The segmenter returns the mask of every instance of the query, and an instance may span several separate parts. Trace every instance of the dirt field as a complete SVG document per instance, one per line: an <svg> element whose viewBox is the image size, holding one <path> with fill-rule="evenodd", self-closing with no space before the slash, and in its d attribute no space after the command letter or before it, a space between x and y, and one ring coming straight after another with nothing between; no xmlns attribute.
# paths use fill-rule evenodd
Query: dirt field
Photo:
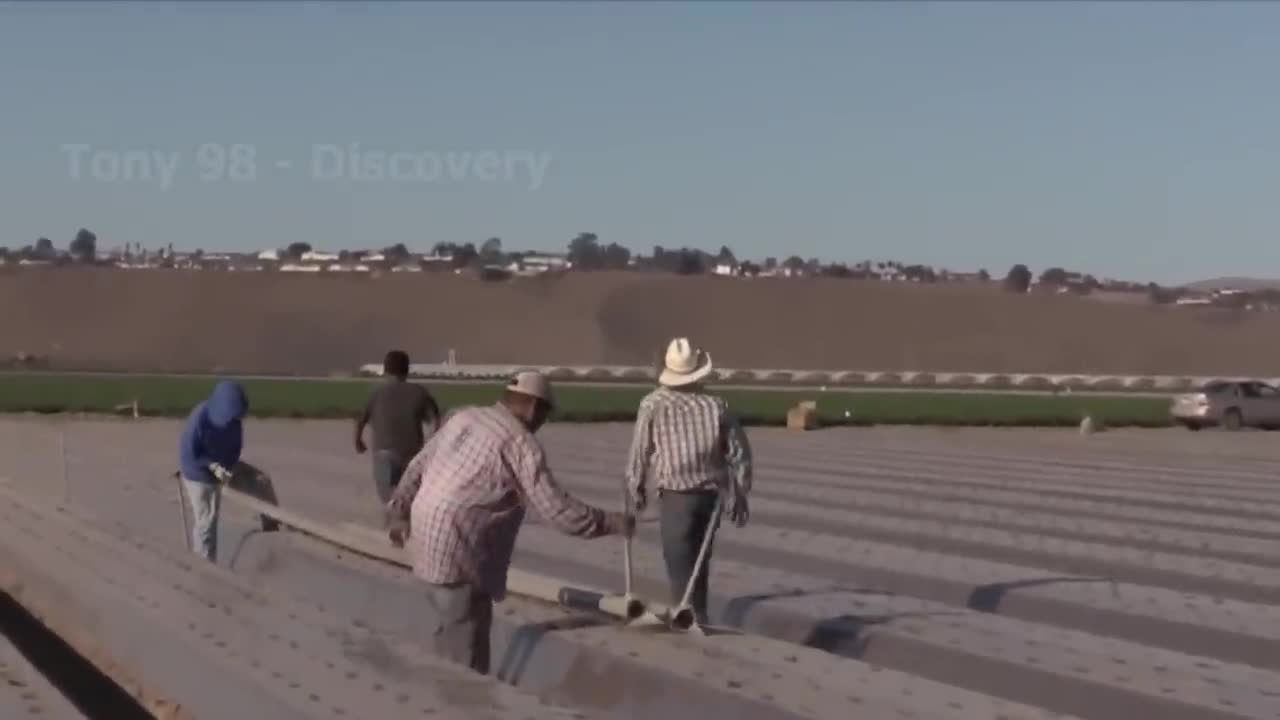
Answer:
<svg viewBox="0 0 1280 720"><path fill-rule="evenodd" d="M766 368L1161 374L1275 374L1280 361L1280 317L1215 310L1129 305L1065 297L1011 297L994 288L890 285L833 280L694 278L632 274L574 274L490 284L469 278L423 273L370 277L251 273L140 272L8 268L0 276L0 358L22 352L48 355L57 366L70 369L330 373L378 360L386 347L401 346L422 362L442 362L452 347L460 363L651 364L668 336L686 333L710 350L720 366Z"/></svg>
<svg viewBox="0 0 1280 720"><path fill-rule="evenodd" d="M1214 720L1280 718L1280 488L1273 471L1280 454L1269 434L1118 431L1084 439L1069 431L876 429L795 434L773 430L750 431L759 462L750 526L721 529L712 559L712 620L747 632L702 641L564 624L564 615L513 598L499 606L495 648L510 682L598 717L679 717L679 709L656 701L701 702L709 718L929 717L956 720L1047 717L1032 708L1097 720ZM70 510L91 512L132 544L180 553L183 541L170 470L177 425L166 421L50 420L0 419L0 473L23 493L60 498ZM252 581L323 608L341 628L360 628L388 642L409 642L426 624L413 581L401 572L355 562L301 537L245 533L254 519L228 505L219 561ZM368 461L346 450L347 423L259 421L248 426L248 459L274 473L281 504L327 522L376 520ZM550 426L544 432L553 467L570 492L603 507L619 506L617 477L629 435L625 426ZM518 540L517 567L603 588L620 589L621 544L616 538L587 542L564 537L530 517ZM652 508L635 547L638 593L660 601L668 598ZM299 658L284 678L332 703L345 691ZM254 631L228 628L213 638L262 661L260 688L274 688L265 644L235 645ZM52 532L15 506L1 520ZM159 592L184 575L150 563ZM216 592L233 619L257 609ZM325 643L319 626L295 637L303 650ZM90 552L54 535L31 546ZM347 647L336 660L346 663L380 656ZM373 679L405 680L403 667L390 675L381 659ZM115 558L105 557L98 571L119 579ZM195 613L178 605L163 612Z"/></svg>

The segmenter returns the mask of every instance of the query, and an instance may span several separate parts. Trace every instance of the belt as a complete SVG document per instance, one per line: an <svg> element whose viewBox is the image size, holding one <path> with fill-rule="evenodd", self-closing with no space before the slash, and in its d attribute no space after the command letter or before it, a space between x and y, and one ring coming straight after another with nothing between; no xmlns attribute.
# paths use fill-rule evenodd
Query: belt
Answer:
<svg viewBox="0 0 1280 720"><path fill-rule="evenodd" d="M658 488L656 493L660 496L665 493L669 493L687 495L709 495L716 494L721 491L717 488L711 488L702 487L686 490L676 490L665 488Z"/></svg>

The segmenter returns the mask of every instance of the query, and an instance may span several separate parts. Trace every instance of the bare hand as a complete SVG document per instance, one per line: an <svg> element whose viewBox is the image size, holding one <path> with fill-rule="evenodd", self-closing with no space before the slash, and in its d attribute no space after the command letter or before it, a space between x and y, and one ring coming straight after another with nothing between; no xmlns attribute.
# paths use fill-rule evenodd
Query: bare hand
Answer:
<svg viewBox="0 0 1280 720"><path fill-rule="evenodd" d="M636 520L635 516L622 513L609 513L607 520L609 527L613 529L613 534L618 534L626 536L633 536L636 528Z"/></svg>
<svg viewBox="0 0 1280 720"><path fill-rule="evenodd" d="M403 548L406 536L406 528L401 525L397 525L390 528L388 532L389 538L392 545L397 548Z"/></svg>

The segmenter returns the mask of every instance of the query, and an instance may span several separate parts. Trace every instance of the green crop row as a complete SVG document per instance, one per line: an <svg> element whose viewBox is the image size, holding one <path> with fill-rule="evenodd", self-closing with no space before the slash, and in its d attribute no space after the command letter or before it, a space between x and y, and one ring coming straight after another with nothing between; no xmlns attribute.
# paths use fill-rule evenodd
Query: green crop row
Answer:
<svg viewBox="0 0 1280 720"><path fill-rule="evenodd" d="M1086 413L1112 426L1168 426L1168 399L1148 397L1044 395L989 392L846 391L735 389L719 391L743 420L752 425L783 425L787 410L801 400L815 400L822 424L895 424L1001 426L1060 426L1077 424ZM216 380L202 377L29 374L0 374L0 413L112 413L137 401L139 413L149 416L182 417L207 395ZM349 417L358 414L377 380L315 380L243 379L254 417L328 418ZM559 406L552 420L567 422L630 421L648 386L587 386L560 384L555 389ZM498 398L502 386L494 383L427 383L443 408L490 403Z"/></svg>

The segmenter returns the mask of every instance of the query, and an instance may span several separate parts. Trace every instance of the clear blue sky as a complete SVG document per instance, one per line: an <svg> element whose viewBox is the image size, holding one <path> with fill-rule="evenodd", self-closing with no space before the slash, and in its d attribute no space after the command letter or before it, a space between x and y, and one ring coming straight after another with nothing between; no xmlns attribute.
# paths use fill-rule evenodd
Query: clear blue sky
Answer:
<svg viewBox="0 0 1280 720"><path fill-rule="evenodd" d="M131 241L190 249L257 249L302 240L330 249L502 238L508 248L560 249L579 230L646 252L655 245L732 246L741 257L796 254L848 261L894 259L1002 274L1015 261L1039 270L1051 264L1138 280L1181 281L1222 274L1280 277L1280 4L1263 2L732 3L180 3L25 3L0 5L0 245L22 246L45 234L63 248L81 225L97 232L104 247ZM459 176L336 180L313 176L312 145L352 145L383 152L451 153L458 164L486 151L515 170L486 180L462 164ZM204 159L235 142L256 150L255 179L200 178L199 147L212 143ZM177 158L170 182L110 179L108 162L126 151ZM102 166L72 178L70 143L103 152ZM532 153L551 158L537 187L522 160Z"/></svg>

